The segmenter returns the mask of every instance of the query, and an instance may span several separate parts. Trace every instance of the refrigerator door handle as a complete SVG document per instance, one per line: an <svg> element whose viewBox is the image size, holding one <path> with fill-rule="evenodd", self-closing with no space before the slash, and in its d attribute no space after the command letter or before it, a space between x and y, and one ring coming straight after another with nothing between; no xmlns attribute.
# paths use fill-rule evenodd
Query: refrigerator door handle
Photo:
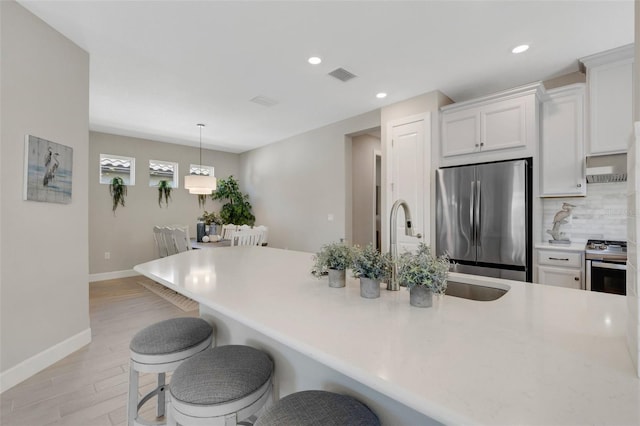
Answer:
<svg viewBox="0 0 640 426"><path fill-rule="evenodd" d="M475 221L474 225L475 231L476 246L481 246L481 231L480 233L481 221L480 211L481 203L481 181L477 179L475 187L476 191L474 209L475 207Z"/></svg>
<svg viewBox="0 0 640 426"><path fill-rule="evenodd" d="M476 182L472 180L471 183L470 199L469 212L469 222L471 225L471 246L475 246L476 242L476 237L475 220L476 222L475 213L475 201L476 187L475 189Z"/></svg>

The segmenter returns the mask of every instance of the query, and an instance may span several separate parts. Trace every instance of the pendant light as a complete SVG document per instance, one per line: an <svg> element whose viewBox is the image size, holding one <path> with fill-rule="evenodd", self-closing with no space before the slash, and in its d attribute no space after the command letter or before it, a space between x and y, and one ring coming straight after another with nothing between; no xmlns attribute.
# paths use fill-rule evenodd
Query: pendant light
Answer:
<svg viewBox="0 0 640 426"><path fill-rule="evenodd" d="M184 179L184 185L186 189L188 189L190 194L209 195L217 188L217 182L215 176L195 175L186 175ZM202 166L202 128L206 125L200 123L196 125L200 127L200 161L199 166Z"/></svg>

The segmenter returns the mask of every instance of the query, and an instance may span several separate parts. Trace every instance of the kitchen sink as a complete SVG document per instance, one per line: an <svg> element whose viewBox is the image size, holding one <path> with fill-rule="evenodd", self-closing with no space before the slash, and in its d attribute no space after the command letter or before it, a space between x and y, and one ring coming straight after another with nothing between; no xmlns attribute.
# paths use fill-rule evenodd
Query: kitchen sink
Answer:
<svg viewBox="0 0 640 426"><path fill-rule="evenodd" d="M447 280L447 284L446 295L477 301L493 301L503 296L508 290L497 288L451 281Z"/></svg>

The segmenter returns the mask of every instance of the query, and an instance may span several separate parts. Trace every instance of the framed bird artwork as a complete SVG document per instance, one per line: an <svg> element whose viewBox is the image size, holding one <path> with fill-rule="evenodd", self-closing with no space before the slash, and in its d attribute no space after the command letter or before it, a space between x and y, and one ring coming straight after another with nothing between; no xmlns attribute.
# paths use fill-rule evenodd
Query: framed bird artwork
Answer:
<svg viewBox="0 0 640 426"><path fill-rule="evenodd" d="M25 135L25 155L24 200L67 204L71 202L72 190L73 148L31 135Z"/></svg>

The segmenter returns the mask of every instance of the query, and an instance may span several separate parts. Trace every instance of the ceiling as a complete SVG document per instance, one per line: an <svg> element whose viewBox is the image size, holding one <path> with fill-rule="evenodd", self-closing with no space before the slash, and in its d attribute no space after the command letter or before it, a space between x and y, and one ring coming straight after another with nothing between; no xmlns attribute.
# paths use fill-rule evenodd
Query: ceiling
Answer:
<svg viewBox="0 0 640 426"><path fill-rule="evenodd" d="M195 123L205 123L202 147L240 153L436 89L459 101L578 70L578 58L633 42L633 0L531 1L321 1L19 1L22 5L90 53L90 126L92 130L197 146L200 132ZM327 74L340 66L358 76L345 83ZM518 55L511 54L512 47L524 43L532 45L529 51ZM268 107L249 101L260 95L278 103ZM313 66L306 62L309 56L321 56L323 63ZM376 99L377 92L388 92L386 99Z"/></svg>

